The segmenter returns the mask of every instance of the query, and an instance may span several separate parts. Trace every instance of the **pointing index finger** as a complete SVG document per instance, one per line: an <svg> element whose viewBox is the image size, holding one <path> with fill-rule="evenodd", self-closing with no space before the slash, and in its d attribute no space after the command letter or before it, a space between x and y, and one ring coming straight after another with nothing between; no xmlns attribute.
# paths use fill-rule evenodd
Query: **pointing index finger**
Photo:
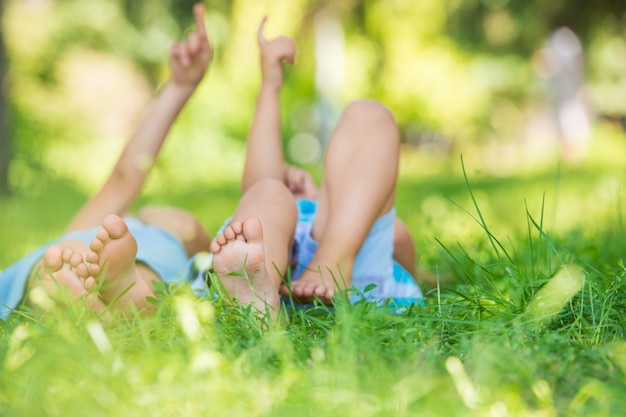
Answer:
<svg viewBox="0 0 626 417"><path fill-rule="evenodd" d="M193 6L193 12L195 20L197 32L202 35L206 34L206 29L204 16L205 14L205 10L203 4L198 3Z"/></svg>

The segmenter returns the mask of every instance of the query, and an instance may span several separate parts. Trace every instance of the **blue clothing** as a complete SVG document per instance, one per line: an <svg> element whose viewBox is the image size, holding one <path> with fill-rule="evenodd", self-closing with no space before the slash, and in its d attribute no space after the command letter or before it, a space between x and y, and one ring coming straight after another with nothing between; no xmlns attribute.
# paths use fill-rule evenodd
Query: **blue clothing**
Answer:
<svg viewBox="0 0 626 417"><path fill-rule="evenodd" d="M423 294L413 277L400 265L393 258L394 221L396 212L395 208L375 221L355 259L352 275L350 301L354 303L364 299L382 304L389 302L397 306L406 306L422 300ZM308 265L318 247L319 243L313 239L311 233L317 210L317 202L309 199L297 199L298 216L292 253L293 265L291 272L291 281L296 281Z"/></svg>
<svg viewBox="0 0 626 417"><path fill-rule="evenodd" d="M194 258L189 258L181 241L172 234L156 226L146 225L134 218L127 218L125 220L138 245L136 260L147 265L156 272L163 282L170 283L190 280ZM18 306L23 298L28 277L33 267L43 256L48 247L67 239L76 239L89 244L94 237L99 228L95 228L91 230L71 232L40 247L0 272L0 319L6 319L10 312Z"/></svg>

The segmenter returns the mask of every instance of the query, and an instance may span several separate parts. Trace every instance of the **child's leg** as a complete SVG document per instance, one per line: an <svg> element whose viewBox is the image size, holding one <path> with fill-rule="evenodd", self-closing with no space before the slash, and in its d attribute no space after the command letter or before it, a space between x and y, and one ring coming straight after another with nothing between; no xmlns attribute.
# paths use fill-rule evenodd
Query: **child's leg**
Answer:
<svg viewBox="0 0 626 417"><path fill-rule="evenodd" d="M318 211L312 232L313 238L319 242L319 247L308 267L297 281L292 282L292 293L306 303L316 296L326 302L332 302L335 286L342 288L350 285L354 259L375 220L393 209L398 166L400 142L398 131L393 116L384 106L372 101L356 101L346 108L330 141L325 160L323 182L320 190Z"/></svg>
<svg viewBox="0 0 626 417"><path fill-rule="evenodd" d="M171 233L180 239L184 246L188 256L190 257L201 251L208 251L211 240L206 230L198 219L188 211L174 207L162 207L144 206L137 214L137 218L145 224L157 226Z"/></svg>
<svg viewBox="0 0 626 417"><path fill-rule="evenodd" d="M270 311L277 312L279 304L278 291L288 265L291 245L297 218L297 211L294 197L281 180L270 179L258 180L248 188L241 198L230 225L212 243L211 250L215 256L214 267L230 295L243 303L252 303L260 311L264 311L266 306L270 307ZM228 274L245 269L245 265L250 281L234 277ZM260 257L263 261L259 262Z"/></svg>

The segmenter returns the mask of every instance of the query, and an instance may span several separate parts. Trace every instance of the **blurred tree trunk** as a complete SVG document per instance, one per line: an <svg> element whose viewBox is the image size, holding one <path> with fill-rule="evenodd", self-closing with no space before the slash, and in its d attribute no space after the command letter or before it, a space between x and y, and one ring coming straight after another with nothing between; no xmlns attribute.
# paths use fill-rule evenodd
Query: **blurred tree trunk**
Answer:
<svg viewBox="0 0 626 417"><path fill-rule="evenodd" d="M6 195L9 194L8 173L11 156L11 150L8 124L7 97L8 89L6 81L7 63L6 51L4 45L4 38L3 29L0 25L0 194ZM4 1L0 0L0 21L1 23L4 9Z"/></svg>

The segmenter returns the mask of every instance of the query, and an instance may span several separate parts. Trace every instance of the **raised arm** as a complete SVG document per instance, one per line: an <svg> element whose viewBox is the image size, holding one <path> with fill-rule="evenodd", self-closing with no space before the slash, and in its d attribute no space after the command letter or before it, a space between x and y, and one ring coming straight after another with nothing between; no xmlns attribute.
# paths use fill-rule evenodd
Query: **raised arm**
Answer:
<svg viewBox="0 0 626 417"><path fill-rule="evenodd" d="M201 81L212 58L212 52L207 36L204 20L204 7L197 3L193 9L196 27L184 40L171 46L170 51L171 77L158 94L148 113L128 142L123 151L111 174L102 187L85 205L68 226L68 231L90 228L100 224L103 218L109 214L123 215L139 194L150 170L153 166L168 133L176 118Z"/></svg>
<svg viewBox="0 0 626 417"><path fill-rule="evenodd" d="M267 177L283 180L284 176L284 158L282 153L279 92L283 82L283 72L282 63L294 64L296 50L294 41L290 38L283 36L270 40L265 39L263 32L264 25L267 19L265 17L261 22L258 29L258 39L262 79L252 123L248 134L247 147L247 154L242 183L242 192L259 179Z"/></svg>

